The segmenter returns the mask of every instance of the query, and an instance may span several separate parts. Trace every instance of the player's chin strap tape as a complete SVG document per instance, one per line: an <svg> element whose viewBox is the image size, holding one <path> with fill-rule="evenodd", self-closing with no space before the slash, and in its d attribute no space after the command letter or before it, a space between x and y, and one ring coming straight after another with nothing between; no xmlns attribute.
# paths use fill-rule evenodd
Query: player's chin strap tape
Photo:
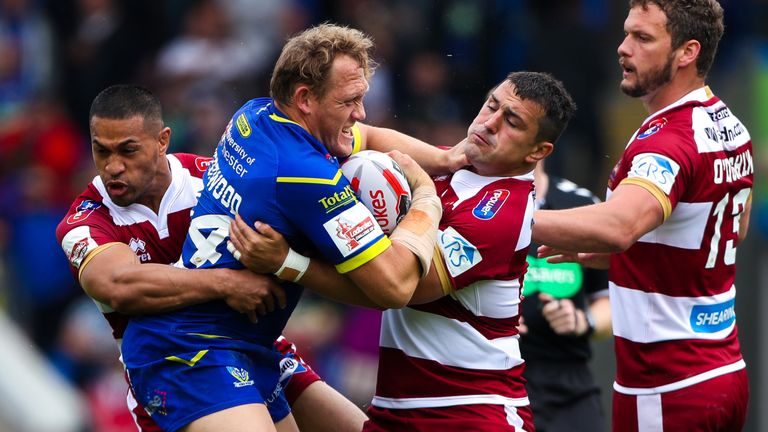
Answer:
<svg viewBox="0 0 768 432"><path fill-rule="evenodd" d="M429 272L436 243L438 225L442 215L442 207L440 199L436 195L434 185L428 184L417 188L412 194L412 203L409 211L390 236L391 240L402 244L415 254L421 265L421 278L425 277Z"/></svg>
<svg viewBox="0 0 768 432"><path fill-rule="evenodd" d="M284 261L279 269L274 274L279 278L283 280L288 280L294 282L298 282L303 277L309 266L310 260L309 258L298 253L291 249L289 251Z"/></svg>

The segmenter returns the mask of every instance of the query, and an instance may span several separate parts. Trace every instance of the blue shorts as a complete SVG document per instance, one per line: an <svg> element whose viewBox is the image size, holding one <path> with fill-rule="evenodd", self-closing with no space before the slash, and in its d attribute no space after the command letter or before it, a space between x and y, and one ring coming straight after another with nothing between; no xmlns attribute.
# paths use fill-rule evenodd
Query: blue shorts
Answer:
<svg viewBox="0 0 768 432"><path fill-rule="evenodd" d="M173 432L204 416L236 406L253 403L266 404L273 421L278 422L291 413L283 390L290 376L304 368L288 354L287 358L271 345L267 346L232 338L174 331L159 331L132 324L128 326L124 337L123 358L138 401L163 430Z"/></svg>

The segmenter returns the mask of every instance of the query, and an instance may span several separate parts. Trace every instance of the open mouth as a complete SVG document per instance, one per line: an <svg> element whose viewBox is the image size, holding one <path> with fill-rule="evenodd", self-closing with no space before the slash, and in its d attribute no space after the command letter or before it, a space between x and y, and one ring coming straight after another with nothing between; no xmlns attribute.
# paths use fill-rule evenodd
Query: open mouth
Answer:
<svg viewBox="0 0 768 432"><path fill-rule="evenodd" d="M106 186L108 193L112 196L120 196L126 193L129 187L125 183L116 181L111 181L107 182Z"/></svg>
<svg viewBox="0 0 768 432"><path fill-rule="evenodd" d="M348 138L352 138L353 136L353 134L350 126L346 128L342 128L341 132L343 136L347 137Z"/></svg>
<svg viewBox="0 0 768 432"><path fill-rule="evenodd" d="M619 63L625 76L631 73L634 73L635 71L634 67L633 67L629 65L625 62L620 60Z"/></svg>

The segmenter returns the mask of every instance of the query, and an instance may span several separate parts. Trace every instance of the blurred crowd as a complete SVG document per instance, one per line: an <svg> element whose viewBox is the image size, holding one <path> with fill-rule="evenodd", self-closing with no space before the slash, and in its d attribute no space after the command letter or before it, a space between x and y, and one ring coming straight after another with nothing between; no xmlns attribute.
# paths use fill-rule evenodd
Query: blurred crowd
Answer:
<svg viewBox="0 0 768 432"><path fill-rule="evenodd" d="M615 54L627 5L613 0L107 0L0 0L0 304L65 376L83 390L90 404L93 430L108 432L133 429L124 398L125 384L107 324L75 283L53 231L70 203L95 175L91 162L87 119L91 100L102 89L114 83L140 83L153 91L163 101L165 122L172 128L171 151L211 154L232 112L250 98L267 96L271 68L286 37L312 24L328 21L355 26L375 38L378 67L366 99L367 123L395 128L437 145L452 145L465 136L466 127L489 88L512 70L550 71L566 85L580 108L548 165L548 170L602 193L609 170L635 126L643 119L642 108L618 93L619 72ZM375 379L379 313L339 306L308 295L285 331L325 379L362 406L370 400ZM718 86L718 93L745 93L742 118L754 133L756 153L768 146L768 127L756 120L768 111L768 0L722 0L726 13L726 34L711 79L734 84ZM757 193L757 220L765 235L768 231L765 191ZM743 88L746 74L754 74L756 93ZM765 155L757 158L758 167L768 167Z"/></svg>

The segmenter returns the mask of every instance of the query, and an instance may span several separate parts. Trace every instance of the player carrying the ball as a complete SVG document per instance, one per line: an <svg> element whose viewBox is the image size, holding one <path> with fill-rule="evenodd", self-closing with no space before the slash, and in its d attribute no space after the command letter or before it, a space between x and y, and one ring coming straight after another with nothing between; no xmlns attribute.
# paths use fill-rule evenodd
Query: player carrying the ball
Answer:
<svg viewBox="0 0 768 432"><path fill-rule="evenodd" d="M205 177L201 197L192 211L190 229L183 249L182 264L191 269L244 267L227 248L230 222L236 215L249 224L261 220L281 230L293 249L273 272L284 281L288 307L258 318L256 323L217 300L163 314L139 316L130 321L123 337L123 357L137 398L164 430L204 431L298 430L282 392L286 381L302 367L276 350L273 346L301 295L300 283L312 286L333 286L323 281L341 271L353 282L353 288L333 294L353 304L374 301L382 307L403 307L410 299L421 277L429 271L441 209L431 177L412 160L399 153L393 154L408 178L413 194L412 208L389 238L385 236L368 209L346 192L350 184L340 173L338 157L345 157L369 145L382 151L397 144L422 163L462 166L466 160L461 152L445 153L396 132L357 124L366 117L362 103L373 67L369 59L370 39L358 30L325 24L300 33L286 44L272 74L271 98L253 99L236 112L227 126ZM299 254L315 250L336 267L330 271ZM341 224L351 227L343 239L336 235ZM327 207L328 197L349 197Z"/></svg>

